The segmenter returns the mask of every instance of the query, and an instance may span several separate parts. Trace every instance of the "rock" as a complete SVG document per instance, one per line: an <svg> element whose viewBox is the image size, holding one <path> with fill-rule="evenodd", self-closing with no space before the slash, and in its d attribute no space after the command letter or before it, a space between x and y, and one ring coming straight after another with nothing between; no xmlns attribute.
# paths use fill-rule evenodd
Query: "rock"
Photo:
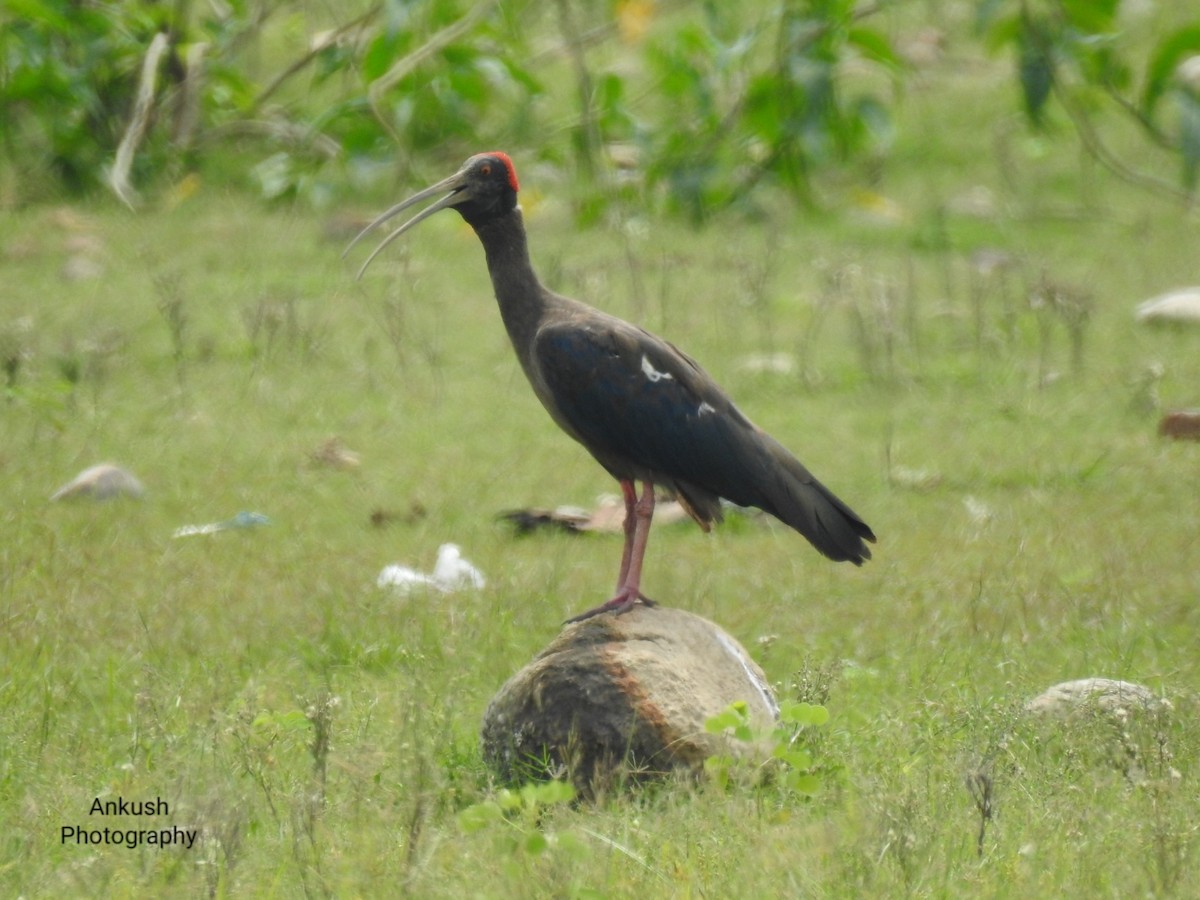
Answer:
<svg viewBox="0 0 1200 900"><path fill-rule="evenodd" d="M1189 410L1177 410L1166 413L1159 422L1158 435L1178 440L1185 440L1200 441L1200 409L1193 409Z"/></svg>
<svg viewBox="0 0 1200 900"><path fill-rule="evenodd" d="M1026 710L1031 713L1065 718L1078 713L1087 714L1097 712L1123 719L1139 712L1161 713L1171 710L1171 704L1144 686L1129 682L1097 677L1059 683L1026 703Z"/></svg>
<svg viewBox="0 0 1200 900"><path fill-rule="evenodd" d="M1135 318L1139 323L1150 324L1181 324L1200 325L1200 287L1187 287L1168 292L1140 303L1135 310Z"/></svg>
<svg viewBox="0 0 1200 900"><path fill-rule="evenodd" d="M310 461L315 465L346 471L350 471L359 468L361 462L359 454L349 449L339 437L335 436L324 441L308 454Z"/></svg>
<svg viewBox="0 0 1200 900"><path fill-rule="evenodd" d="M112 464L104 463L83 470L71 481L61 487L51 495L50 500L55 501L85 497L96 500L105 500L120 496L142 497L145 492L144 486L136 477L126 470Z"/></svg>
<svg viewBox="0 0 1200 900"><path fill-rule="evenodd" d="M754 730L768 732L776 725L780 710L763 673L737 641L713 623L682 610L638 605L622 615L603 614L565 627L553 641L499 690L485 712L481 737L484 758L503 781L518 781L566 775L582 797L592 796L626 776L636 780L664 775L672 771L700 773L705 759L715 754L747 755L761 750L705 730L705 722L737 701L743 701Z"/></svg>
<svg viewBox="0 0 1200 900"><path fill-rule="evenodd" d="M1041 748L1042 753L1058 760L1078 778L1088 767L1097 773L1105 770L1119 772L1128 783L1135 785L1145 784L1153 777L1179 778L1179 773L1170 765L1171 753L1167 745L1167 730L1173 707L1171 703L1146 687L1135 683L1099 677L1093 677L1056 684L1025 704L1029 727L1038 738L1032 743Z"/></svg>
<svg viewBox="0 0 1200 900"><path fill-rule="evenodd" d="M1057 684L1025 702L1005 724L1004 730L989 741L988 749L966 775L966 785L983 817L978 842L982 853L986 826L996 813L997 787L1020 783L1042 790L1058 788L1092 790L1117 779L1128 786L1167 785L1178 782L1182 775L1174 768L1168 739L1174 706L1149 688L1135 683L1099 677L1091 677Z"/></svg>

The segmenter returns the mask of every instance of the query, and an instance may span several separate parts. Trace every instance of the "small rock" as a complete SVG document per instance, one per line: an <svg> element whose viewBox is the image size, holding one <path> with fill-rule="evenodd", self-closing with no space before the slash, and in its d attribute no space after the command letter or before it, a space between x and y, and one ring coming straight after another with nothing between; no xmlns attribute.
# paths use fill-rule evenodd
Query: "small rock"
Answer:
<svg viewBox="0 0 1200 900"><path fill-rule="evenodd" d="M676 770L699 774L706 758L716 754L744 755L762 750L704 730L706 721L738 701L744 701L753 727L767 732L776 725L780 709L763 673L737 641L713 623L682 610L638 605L622 615L603 614L565 627L553 641L499 690L485 712L481 737L483 756L503 781L517 781L566 775L583 797L593 796L625 775L634 779L660 776Z"/></svg>
<svg viewBox="0 0 1200 900"><path fill-rule="evenodd" d="M1185 440L1200 441L1200 409L1193 409L1189 410L1177 410L1166 413L1159 422L1158 435L1178 440Z"/></svg>
<svg viewBox="0 0 1200 900"><path fill-rule="evenodd" d="M106 500L119 496L143 497L145 491L144 486L133 474L113 464L105 463L85 469L69 482L61 487L51 495L50 500L55 501L85 497L95 500Z"/></svg>
<svg viewBox="0 0 1200 900"><path fill-rule="evenodd" d="M308 455L311 461L316 465L347 471L358 469L361 463L359 454L349 449L340 438L335 436L324 441Z"/></svg>
<svg viewBox="0 0 1200 900"><path fill-rule="evenodd" d="M1140 324L1179 324L1200 325L1200 287L1186 287L1169 292L1140 303L1135 310L1135 318Z"/></svg>

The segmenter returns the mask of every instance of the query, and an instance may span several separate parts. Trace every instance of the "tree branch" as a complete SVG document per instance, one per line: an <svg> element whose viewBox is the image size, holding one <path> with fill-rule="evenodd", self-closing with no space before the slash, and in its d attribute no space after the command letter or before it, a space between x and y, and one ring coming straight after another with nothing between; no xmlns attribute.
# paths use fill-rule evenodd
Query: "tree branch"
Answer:
<svg viewBox="0 0 1200 900"><path fill-rule="evenodd" d="M1061 84L1059 79L1055 79L1051 88L1070 119L1086 150L1094 159L1116 176L1129 183L1169 198L1188 204L1192 201L1192 197L1169 182L1130 168L1106 146L1093 127L1085 111L1075 103L1068 90Z"/></svg>
<svg viewBox="0 0 1200 900"><path fill-rule="evenodd" d="M306 67L324 51L344 35L366 24L382 10L382 3L376 3L361 16L325 35L323 39L302 56L277 75L268 86L255 97L245 114L246 118L253 118L265 102L291 77Z"/></svg>
<svg viewBox="0 0 1200 900"><path fill-rule="evenodd" d="M434 34L425 44L393 64L389 70L372 82L368 89L368 99L371 109L381 125L397 143L402 143L400 138L381 108L382 96L406 77L428 58L439 52L476 26L497 6L499 0L487 0L475 6L462 18Z"/></svg>
<svg viewBox="0 0 1200 900"><path fill-rule="evenodd" d="M124 135L118 147L114 162L107 175L108 184L120 200L133 210L138 198L129 178L129 173L138 147L147 129L156 88L157 74L161 60L170 45L166 32L157 32L152 40L144 58L134 110Z"/></svg>

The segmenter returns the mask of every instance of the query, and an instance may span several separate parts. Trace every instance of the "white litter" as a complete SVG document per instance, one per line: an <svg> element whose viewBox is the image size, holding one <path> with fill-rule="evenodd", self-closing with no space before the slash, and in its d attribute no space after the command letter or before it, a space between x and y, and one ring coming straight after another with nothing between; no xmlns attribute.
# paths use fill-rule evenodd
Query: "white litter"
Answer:
<svg viewBox="0 0 1200 900"><path fill-rule="evenodd" d="M172 535L175 538L213 534L229 530L248 529L270 524L271 519L262 513L242 511L232 518L226 521L201 524L184 525L175 529Z"/></svg>
<svg viewBox="0 0 1200 900"><path fill-rule="evenodd" d="M1200 287L1185 287L1168 292L1140 303L1135 310L1135 317L1138 322L1148 324L1200 324Z"/></svg>
<svg viewBox="0 0 1200 900"><path fill-rule="evenodd" d="M384 567L377 579L377 585L382 588L393 588L397 593L408 594L419 588L425 588L447 593L470 589L483 589L487 582L481 571L462 557L460 546L447 542L439 547L437 560L432 573L427 574L403 565L393 564Z"/></svg>

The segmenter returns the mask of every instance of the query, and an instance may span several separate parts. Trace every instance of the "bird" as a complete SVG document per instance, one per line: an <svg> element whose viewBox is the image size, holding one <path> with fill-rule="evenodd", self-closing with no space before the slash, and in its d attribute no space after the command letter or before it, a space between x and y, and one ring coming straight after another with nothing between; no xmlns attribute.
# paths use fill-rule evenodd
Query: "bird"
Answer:
<svg viewBox="0 0 1200 900"><path fill-rule="evenodd" d="M570 625L604 613L623 614L638 604L655 605L641 590L644 557L655 506L655 485L674 495L704 532L722 519L721 498L741 506L756 506L795 529L828 559L860 565L872 555L866 542L877 542L871 528L774 438L750 421L702 367L676 346L640 327L542 286L532 264L518 195L519 181L512 159L501 150L471 155L455 173L391 207L366 226L347 246L343 258L371 231L413 206L438 198L388 234L357 270L359 279L386 246L444 208L456 210L480 239L502 320L521 366L539 400L559 427L583 446L620 485L624 506L624 543L615 593L609 600L566 621Z"/></svg>

